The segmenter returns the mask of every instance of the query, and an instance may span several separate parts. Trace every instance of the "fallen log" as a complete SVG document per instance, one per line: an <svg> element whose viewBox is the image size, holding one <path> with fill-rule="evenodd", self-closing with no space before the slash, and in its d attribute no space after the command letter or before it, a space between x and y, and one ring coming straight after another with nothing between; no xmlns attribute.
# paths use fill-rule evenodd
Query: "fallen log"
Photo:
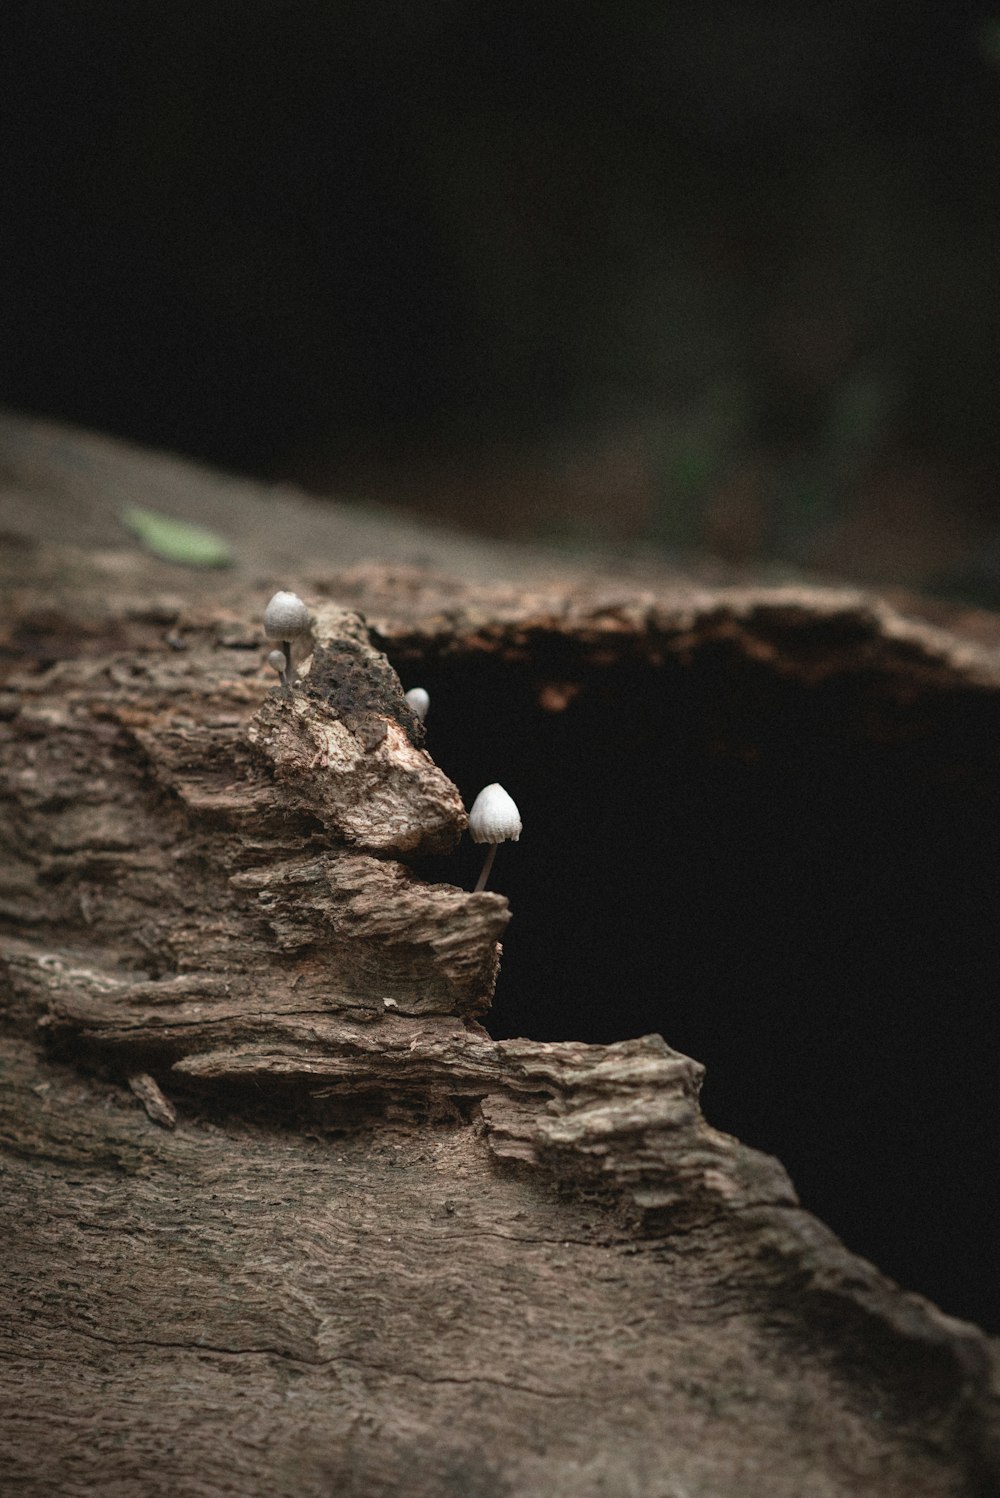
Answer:
<svg viewBox="0 0 1000 1498"><path fill-rule="evenodd" d="M698 1105L704 1067L652 1033L600 1045L490 1033L512 907L502 892L469 893L460 878L463 795L429 751L464 706L448 685L480 673L479 709L499 695L514 738L533 711L572 724L573 706L657 670L690 706L692 679L723 667L738 707L709 726L728 743L763 691L815 694L851 742L944 744L939 762L977 793L993 767L977 729L997 716L1000 636L988 615L934 622L849 589L710 581L643 562L630 570L477 543L230 480L108 441L7 416L0 425L3 469L0 905L0 1122L4 1267L0 1456L9 1493L613 1495L989 1494L1000 1480L997 1343L886 1278L801 1207L783 1165L707 1124ZM136 497L166 515L231 531L236 566L198 573L144 553L120 526L120 510ZM275 586L296 586L312 609L310 654L289 694L266 667L262 606ZM427 729L407 707L396 667L432 685ZM528 986L539 1005L549 976L541 970ZM546 794L560 768L538 770Z"/></svg>

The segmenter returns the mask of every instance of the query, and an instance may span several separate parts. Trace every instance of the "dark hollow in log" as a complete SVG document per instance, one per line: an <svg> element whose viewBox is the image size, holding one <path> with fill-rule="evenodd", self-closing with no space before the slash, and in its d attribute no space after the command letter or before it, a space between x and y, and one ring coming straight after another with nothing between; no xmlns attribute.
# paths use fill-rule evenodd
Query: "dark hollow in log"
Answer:
<svg viewBox="0 0 1000 1498"><path fill-rule="evenodd" d="M656 637L587 646L556 632L443 653L420 641L396 642L389 652L406 683L421 682L431 693L428 748L469 802L481 786L498 778L516 798L526 827L519 845L501 850L492 882L514 908L489 1026L493 1036L609 1043L654 1032L707 1065L703 1105L708 1121L783 1160L805 1204L857 1251L952 1312L1000 1329L994 1222L1000 1217L1000 1143L995 1126L995 1056L983 1042L1000 987L1000 944L995 913L1000 791L996 768L1000 705L996 695L944 688L915 699L869 662L856 620L824 626L827 664L816 681L784 675L725 638L701 641L686 659L658 648ZM474 881L478 851L465 845L463 875L440 859L418 865L425 876ZM838 627L857 661L845 671L828 669Z"/></svg>

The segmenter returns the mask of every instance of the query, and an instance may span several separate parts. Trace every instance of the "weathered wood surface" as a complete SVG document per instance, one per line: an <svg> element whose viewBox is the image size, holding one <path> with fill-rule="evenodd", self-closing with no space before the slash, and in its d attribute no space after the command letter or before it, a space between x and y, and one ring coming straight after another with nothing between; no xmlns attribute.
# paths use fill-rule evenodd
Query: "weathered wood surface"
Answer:
<svg viewBox="0 0 1000 1498"><path fill-rule="evenodd" d="M0 1464L10 1493L614 1495L944 1495L1000 1491L996 1344L892 1285L800 1209L781 1165L708 1128L697 1107L701 1068L655 1036L607 1047L492 1040L479 1023L491 999L507 900L417 879L407 860L457 843L465 816L378 648L521 652L539 631L560 632L576 649L687 652L720 637L772 669L810 679L856 670L893 693L998 689L1000 658L989 618L944 630L848 590L712 586L645 567L639 577L488 547L225 480L103 441L9 418L0 423L3 472L0 903L0 1110L4 1273L0 1293ZM229 526L239 499L241 561L230 574L194 575L142 555L119 529L116 506L137 500L171 513ZM274 688L257 620L268 592L296 585L315 609L312 661L291 699Z"/></svg>

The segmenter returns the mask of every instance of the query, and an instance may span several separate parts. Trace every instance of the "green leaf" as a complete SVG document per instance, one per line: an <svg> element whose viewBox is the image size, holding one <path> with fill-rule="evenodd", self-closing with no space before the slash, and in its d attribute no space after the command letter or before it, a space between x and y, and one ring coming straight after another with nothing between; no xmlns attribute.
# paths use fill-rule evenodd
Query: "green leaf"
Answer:
<svg viewBox="0 0 1000 1498"><path fill-rule="evenodd" d="M193 567L225 567L233 565L234 557L231 547L224 537L203 527L175 520L151 510L128 506L120 515L124 525L135 534L150 552L165 560Z"/></svg>

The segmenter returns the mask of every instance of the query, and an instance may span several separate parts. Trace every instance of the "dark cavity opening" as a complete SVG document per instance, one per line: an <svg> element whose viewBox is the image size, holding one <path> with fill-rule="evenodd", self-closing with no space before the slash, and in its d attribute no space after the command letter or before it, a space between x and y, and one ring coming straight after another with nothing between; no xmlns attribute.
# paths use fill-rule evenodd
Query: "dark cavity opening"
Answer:
<svg viewBox="0 0 1000 1498"><path fill-rule="evenodd" d="M1000 1330L1000 1125L998 1121L1000 957L997 910L1000 708L995 696L963 688L890 689L874 670L807 685L754 662L730 642L705 644L686 661L623 644L602 656L553 634L523 650L441 655L394 650L404 686L424 685L431 694L428 747L469 803L482 785L498 779L519 803L523 839L500 849L489 886L508 895L513 910L489 1030L494 1036L607 1043L652 1032L707 1066L703 1109L710 1123L782 1159L805 1206L903 1286L928 1295L949 1312ZM483 852L465 840L458 855L422 864L424 876L473 887Z"/></svg>

